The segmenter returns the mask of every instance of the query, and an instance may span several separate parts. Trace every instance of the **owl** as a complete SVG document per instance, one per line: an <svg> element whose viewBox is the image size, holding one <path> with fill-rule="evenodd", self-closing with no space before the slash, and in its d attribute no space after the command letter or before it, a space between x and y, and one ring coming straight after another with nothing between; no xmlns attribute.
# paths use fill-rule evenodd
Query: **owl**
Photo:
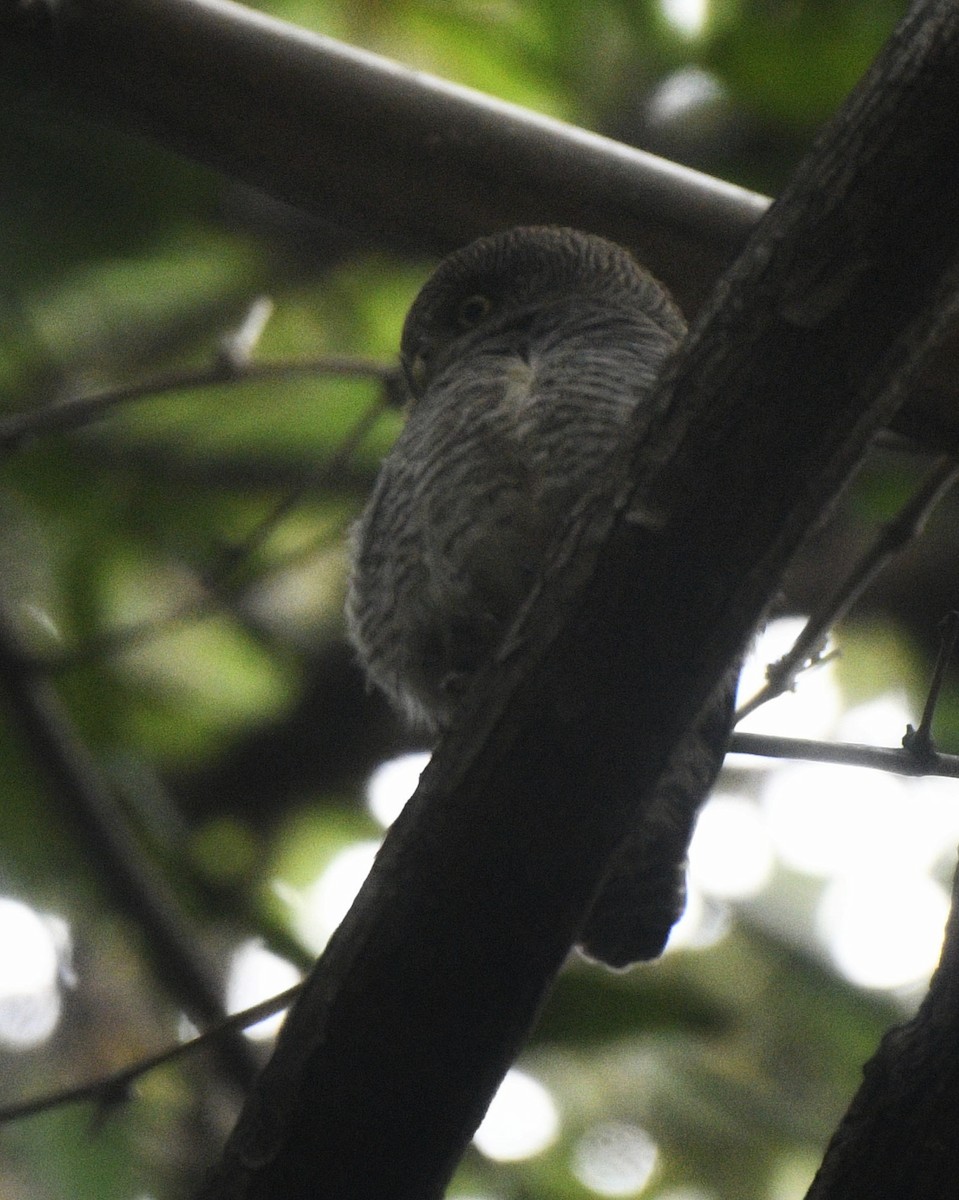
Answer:
<svg viewBox="0 0 959 1200"><path fill-rule="evenodd" d="M564 228L517 228L480 239L446 258L420 291L405 320L400 358L409 393L408 421L381 467L372 495L352 534L346 613L348 631L370 678L413 723L434 736L452 723L477 670L494 656L563 525L608 472L637 406L648 405L658 373L685 335L685 320L665 289L624 249L602 238ZM582 935L585 952L616 967L657 955L682 907L685 856L696 813L718 770L729 734L732 690L728 685L676 756L671 773L615 857Z"/></svg>

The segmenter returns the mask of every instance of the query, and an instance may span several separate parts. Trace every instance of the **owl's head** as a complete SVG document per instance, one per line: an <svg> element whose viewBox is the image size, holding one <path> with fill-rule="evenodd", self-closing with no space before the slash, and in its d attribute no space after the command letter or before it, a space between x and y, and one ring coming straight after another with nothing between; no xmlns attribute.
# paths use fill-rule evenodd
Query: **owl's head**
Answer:
<svg viewBox="0 0 959 1200"><path fill-rule="evenodd" d="M401 359L413 396L422 394L440 363L470 340L527 322L534 312L578 298L619 312L632 311L662 329L665 336L678 341L685 332L684 318L664 287L623 248L599 236L559 227L518 227L476 240L445 258L422 288L407 315L401 342Z"/></svg>

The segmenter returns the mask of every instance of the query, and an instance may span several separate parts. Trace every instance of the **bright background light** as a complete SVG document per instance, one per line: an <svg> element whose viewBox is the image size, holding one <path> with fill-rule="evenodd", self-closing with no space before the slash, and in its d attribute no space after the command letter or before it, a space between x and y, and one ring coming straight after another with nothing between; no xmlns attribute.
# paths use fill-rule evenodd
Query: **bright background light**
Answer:
<svg viewBox="0 0 959 1200"><path fill-rule="evenodd" d="M895 841L901 834L907 798L902 780L884 773L816 763L787 763L771 773L762 791L762 802L773 844L782 861L801 872L826 877L847 872L858 862L896 857Z"/></svg>
<svg viewBox="0 0 959 1200"><path fill-rule="evenodd" d="M730 899L751 897L759 893L769 880L774 866L774 855L767 823L757 805L744 798L721 794L713 797L700 814L689 855L689 882L711 896Z"/></svg>
<svg viewBox="0 0 959 1200"><path fill-rule="evenodd" d="M289 906L296 931L307 947L317 953L321 952L353 903L369 872L381 843L380 839L357 839L343 846L331 856L315 879L304 887L297 888L278 880L274 886L275 893ZM421 773L429 761L430 755L424 752L404 754L385 761L375 768L367 780L365 791L367 809L376 822L385 830L395 820L416 788Z"/></svg>
<svg viewBox="0 0 959 1200"><path fill-rule="evenodd" d="M334 854L314 881L302 889L296 889L281 881L274 883L275 893L289 906L293 923L297 934L307 947L316 953L320 953L349 910L370 871L381 842L376 839L363 839L352 842Z"/></svg>
<svg viewBox="0 0 959 1200"><path fill-rule="evenodd" d="M9 897L0 897L0 1043L22 1050L40 1044L50 1036L56 1027L61 1012L60 983L70 981L72 974L69 964L71 946L69 928L62 919L39 913L20 901Z"/></svg>
<svg viewBox="0 0 959 1200"><path fill-rule="evenodd" d="M701 33L705 25L708 15L708 0L661 0L661 10L665 18L676 31L688 37L694 37Z"/></svg>
<svg viewBox="0 0 959 1200"><path fill-rule="evenodd" d="M671 930L665 951L669 953L686 949L705 950L724 940L731 926L730 910L727 904L713 902L692 882L688 882L685 909Z"/></svg>
<svg viewBox="0 0 959 1200"><path fill-rule="evenodd" d="M762 920L764 890L775 887L783 868L820 881L819 906L805 915L810 937L846 978L862 987L898 990L927 978L935 966L941 942L945 894L936 873L959 841L959 807L954 780L909 780L882 772L825 764L767 760L742 754L731 759L745 782L741 794L727 784L701 811L690 848L687 909L670 936L668 950L709 948L724 938L732 926L732 903L751 903L755 919ZM793 690L764 705L740 724L740 729L818 739L896 745L913 715L901 690L895 688L845 712L835 661L801 673ZM361 840L337 853L312 885L296 895L297 925L308 944L320 950L346 913L369 870L379 842ZM381 827L389 827L413 792L430 755L413 752L385 761L370 775L366 790L368 810ZM746 699L763 685L767 666L785 655L806 623L803 616L787 616L771 622L757 639L742 672L738 695ZM877 875L891 881L880 906L875 885ZM886 937L877 936L885 921Z"/></svg>
<svg viewBox="0 0 959 1200"><path fill-rule="evenodd" d="M560 1128L559 1113L551 1093L544 1085L527 1073L512 1067L507 1073L493 1099L486 1114L473 1139L476 1146L486 1157L499 1162L511 1162L530 1158L542 1152L556 1141Z"/></svg>
<svg viewBox="0 0 959 1200"><path fill-rule="evenodd" d="M843 699L837 680L835 662L830 661L801 674L793 691L785 693L763 705L739 723L739 730L757 733L772 733L809 738L824 738L833 731L842 709ZM742 703L759 691L766 681L766 669L789 651L806 623L804 616L789 616L771 621L755 640L752 651L745 661L739 684L738 702ZM767 766L761 759L753 761L760 766ZM738 760L736 765L744 765L744 760Z"/></svg>
<svg viewBox="0 0 959 1200"><path fill-rule="evenodd" d="M426 752L404 754L384 762L373 771L366 784L366 797L368 810L383 828L387 828L392 824L416 789L421 774L430 759L430 754Z"/></svg>
<svg viewBox="0 0 959 1200"><path fill-rule="evenodd" d="M647 120L653 125L665 125L681 120L690 113L704 106L717 103L724 97L725 93L721 83L714 75L698 67L687 67L674 72L663 80L649 96L646 106Z"/></svg>
<svg viewBox="0 0 959 1200"><path fill-rule="evenodd" d="M591 1126L578 1140L573 1151L573 1172L583 1185L599 1196L610 1197L635 1197L645 1190L653 1175L659 1154L657 1145L647 1132L637 1125L619 1121L605 1121Z"/></svg>
<svg viewBox="0 0 959 1200"><path fill-rule="evenodd" d="M837 967L847 979L865 988L900 989L924 981L936 964L940 953L949 906L949 895L936 881L917 873L877 872L873 874L859 874L834 881L824 891L818 911L818 922L824 940Z"/></svg>
<svg viewBox="0 0 959 1200"><path fill-rule="evenodd" d="M756 920L763 922L763 891L777 885L777 873L785 869L818 881L818 900L805 917L810 944L816 944L845 978L860 987L898 992L921 985L936 967L949 900L939 876L944 863L953 861L959 836L959 796L953 779L908 779L885 772L818 763L731 756L736 770L746 771L743 795L727 789L716 794L701 813L690 849L688 910L670 938L669 949L708 947L726 932L716 908L734 901L754 901L751 911ZM763 706L741 723L739 728L826 740L897 746L908 723L917 719L898 686L844 712L834 662L800 674L794 690ZM766 666L786 654L805 622L800 616L773 621L758 640L743 670L739 696L749 697L763 684Z"/></svg>
<svg viewBox="0 0 959 1200"><path fill-rule="evenodd" d="M268 950L259 939L251 939L238 947L233 954L227 978L226 993L226 1008L228 1013L237 1013L290 988L300 981L300 972L293 964ZM245 1035L252 1040L264 1040L275 1036L284 1017L283 1012L262 1020L244 1030Z"/></svg>

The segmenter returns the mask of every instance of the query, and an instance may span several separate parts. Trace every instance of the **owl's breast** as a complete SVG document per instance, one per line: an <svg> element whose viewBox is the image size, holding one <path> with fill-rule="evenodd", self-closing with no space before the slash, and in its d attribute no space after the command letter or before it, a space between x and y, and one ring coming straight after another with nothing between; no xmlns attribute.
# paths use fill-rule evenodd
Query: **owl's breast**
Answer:
<svg viewBox="0 0 959 1200"><path fill-rule="evenodd" d="M504 385L501 403L506 413L520 423L527 414L529 407L535 396L536 369L533 362L528 358L515 355L506 360L503 372Z"/></svg>

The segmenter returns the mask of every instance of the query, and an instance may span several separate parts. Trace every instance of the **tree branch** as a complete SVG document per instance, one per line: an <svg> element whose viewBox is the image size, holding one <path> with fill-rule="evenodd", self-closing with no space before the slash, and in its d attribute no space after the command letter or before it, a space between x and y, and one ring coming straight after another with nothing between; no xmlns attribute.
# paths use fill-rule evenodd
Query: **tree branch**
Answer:
<svg viewBox="0 0 959 1200"><path fill-rule="evenodd" d="M883 747L852 743L836 743L768 734L737 732L732 735L728 752L768 757L793 759L848 766L865 767L915 777L933 776L959 778L959 755L935 752L918 755L908 747Z"/></svg>
<svg viewBox="0 0 959 1200"><path fill-rule="evenodd" d="M226 1018L202 1033L109 1074L78 1085L0 1106L0 1125L12 1123L59 1107L92 1100L108 1099L126 1092L134 1081L157 1068L209 1046L220 1038L226 1030L244 1029L288 1007L302 990L302 984L298 984ZM734 734L730 744L729 752L778 758L793 758L887 771L912 776L941 776L959 778L959 756L938 754L920 759L907 749L840 743L836 744L771 735Z"/></svg>
<svg viewBox="0 0 959 1200"><path fill-rule="evenodd" d="M951 611L940 621L940 647L919 728L908 726L902 742L903 746L919 760L935 761L937 754L932 734L933 721L946 670L954 654L959 633L959 612Z"/></svg>
<svg viewBox="0 0 959 1200"><path fill-rule="evenodd" d="M0 457L16 451L25 443L42 436L84 428L124 405L173 392L268 380L283 380L305 375L353 376L380 380L388 389L396 373L395 365L344 355L305 360L243 363L233 358L221 356L206 366L174 369L152 378L60 400L37 409L0 418Z"/></svg>
<svg viewBox="0 0 959 1200"><path fill-rule="evenodd" d="M307 1198L323 1195L418 1200L437 1198L577 935L614 847L759 620L792 555L857 464L875 430L896 411L954 306L959 273L959 11L950 0L923 0L911 13L722 282L661 388L652 422L634 429L626 472L633 481L576 513L498 659L478 683L470 710L438 748L415 796L388 835L370 877L297 1002L205 1196Z"/></svg>
<svg viewBox="0 0 959 1200"><path fill-rule="evenodd" d="M101 119L148 134L169 148L302 207L322 212L391 244L441 253L496 228L525 223L558 223L602 233L634 249L655 274L667 282L689 312L698 308L720 271L740 249L769 202L764 197L652 155L303 30L224 0L51 0L23 6L0 0L0 71L31 89L45 104L57 87L73 109L78 98ZM959 448L959 330L950 325L948 346L913 383L914 397L899 421L902 431L942 450Z"/></svg>
<svg viewBox="0 0 959 1200"><path fill-rule="evenodd" d="M121 911L129 915L143 934L147 955L155 965L160 983L195 1022L214 1024L223 1018L220 984L198 948L199 940L165 882L147 862L115 800L108 783L76 734L70 718L45 674L23 654L7 612L0 610L0 682L12 717L21 728L27 748L50 785L50 794L67 824L76 831L90 856L102 868L101 876ZM234 1032L219 1043L218 1054L225 1072L237 1086L248 1087L255 1067L248 1044Z"/></svg>
<svg viewBox="0 0 959 1200"><path fill-rule="evenodd" d="M821 651L829 632L848 612L867 588L898 553L922 532L931 513L959 478L959 463L951 457L943 457L936 462L921 486L895 517L884 526L868 551L818 607L787 654L766 668L767 681L761 689L737 710L736 719L740 720L767 702L794 686L796 678L801 671L822 661Z"/></svg>
<svg viewBox="0 0 959 1200"><path fill-rule="evenodd" d="M0 1106L0 1126L8 1124L64 1106L87 1101L106 1102L124 1096L136 1080L157 1068L222 1042L225 1034L239 1032L285 1009L294 1000L302 985L298 984L257 1004L222 1019L206 1031L155 1054L141 1059L129 1066L83 1084Z"/></svg>
<svg viewBox="0 0 959 1200"><path fill-rule="evenodd" d="M700 298L769 203L764 197L648 154L290 25L226 0L57 0L50 23L7 31L6 48L0 38L0 66L45 92L55 80L112 122L146 132L174 150L305 208L324 210L352 228L390 229L398 242L442 252L494 227L548 221L593 229L626 243L643 245L649 265L660 274L681 253Z"/></svg>

